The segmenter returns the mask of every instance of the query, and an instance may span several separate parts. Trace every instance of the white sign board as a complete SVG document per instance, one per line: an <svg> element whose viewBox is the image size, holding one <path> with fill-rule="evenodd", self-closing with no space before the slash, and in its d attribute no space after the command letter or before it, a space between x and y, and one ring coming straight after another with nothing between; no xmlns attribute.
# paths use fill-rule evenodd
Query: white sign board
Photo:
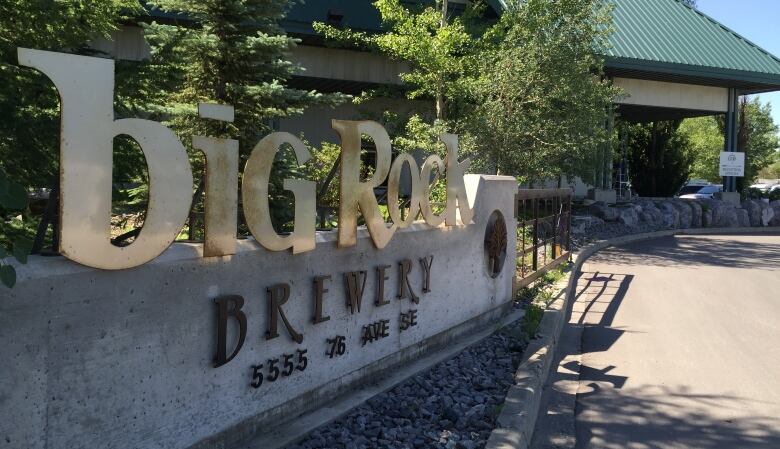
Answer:
<svg viewBox="0 0 780 449"><path fill-rule="evenodd" d="M745 154L742 152L721 152L720 159L720 166L719 175L721 176L744 177L745 161Z"/></svg>

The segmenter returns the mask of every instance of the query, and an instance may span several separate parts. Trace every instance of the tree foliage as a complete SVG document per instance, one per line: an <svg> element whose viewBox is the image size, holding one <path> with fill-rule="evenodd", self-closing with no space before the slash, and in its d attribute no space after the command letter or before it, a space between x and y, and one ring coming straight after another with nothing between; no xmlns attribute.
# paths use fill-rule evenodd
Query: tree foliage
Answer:
<svg viewBox="0 0 780 449"><path fill-rule="evenodd" d="M611 18L609 9L600 0L527 0L512 2L499 23L486 36L487 44L480 61L479 79L476 84L477 104L467 123L477 142L474 155L478 169L515 175L522 181L530 182L565 176L579 175L591 179L592 155L599 145L608 144L610 137L605 130L609 108L616 92L603 77L603 61L599 56L606 46Z"/></svg>
<svg viewBox="0 0 780 449"><path fill-rule="evenodd" d="M780 179L780 151L775 151L773 155L773 161L770 166L765 167L759 171L759 176L766 179Z"/></svg>
<svg viewBox="0 0 780 449"><path fill-rule="evenodd" d="M108 37L121 21L140 10L137 0L7 0L0 3L0 117L0 164L12 179L26 185L48 188L57 174L59 142L59 99L53 84L43 75L29 68L19 67L17 59L17 47L85 54L96 54L87 44L98 37Z"/></svg>
<svg viewBox="0 0 780 449"><path fill-rule="evenodd" d="M32 246L30 240L18 235L18 231L14 229L20 223L13 223L18 219L8 216L14 212L25 210L28 206L28 198L27 189L22 185L9 180L4 171L0 168L0 212L4 221L0 225L0 271L0 282L10 288L16 284L16 271L14 267L5 261L7 257L12 256L21 264L26 264L28 255Z"/></svg>
<svg viewBox="0 0 780 449"><path fill-rule="evenodd" d="M770 104L762 104L758 98L741 97L740 101L738 129L738 150L745 153L746 161L745 178L738 178L738 188L740 192L744 186L753 182L761 170L775 162L776 151L780 145L778 137L778 126L773 122ZM719 182L723 179L719 176L719 155L724 149L725 121L722 117L703 117L686 120L680 128L680 132L690 143L693 163L691 169L691 177L706 179L712 182Z"/></svg>
<svg viewBox="0 0 780 449"><path fill-rule="evenodd" d="M416 10L404 6L400 0L376 0L376 4L388 29L386 33L374 35L319 24L315 27L333 42L370 48L409 63L410 71L401 75L410 98L434 99L439 124L424 122L421 116L411 116L404 136L396 139L400 145L429 149L437 147L430 137L443 129L460 134L462 150L474 157L474 169L515 175L525 182L575 175L591 178L592 155L595 148L609 143L610 138L604 130L609 106L616 92L603 77L603 61L597 55L606 47L611 18L609 8L601 0L510 0L501 19L496 24L486 24L485 20L472 20L484 12L484 2L472 2L461 16L448 15L447 2L439 1Z"/></svg>
<svg viewBox="0 0 780 449"><path fill-rule="evenodd" d="M154 0L151 4L157 8L184 16L188 20L174 24L153 23L146 27L146 35L152 47L152 57L148 67L164 70L168 82L164 87L172 126L183 136L202 135L234 138L238 140L242 162L246 160L259 139L272 130L271 121L301 113L308 106L338 104L345 96L297 89L288 86L288 80L301 69L287 59L297 40L286 35L279 23L291 4L290 0ZM287 223L292 217L291 200L283 191L281 179L303 175L292 160L292 151L283 151L275 161L270 192L274 221L278 224ZM199 102L229 104L235 106L235 121L229 124L199 119L196 107ZM196 152L193 159L196 172L203 167Z"/></svg>
<svg viewBox="0 0 780 449"><path fill-rule="evenodd" d="M738 151L745 152L745 176L737 179L737 188L741 191L752 183L761 169L770 165L774 160L775 151L780 147L780 140L778 136L778 126L773 121L770 104L762 104L758 97L741 97L740 102L738 132ZM725 123L721 120L721 125L725 130Z"/></svg>
<svg viewBox="0 0 780 449"><path fill-rule="evenodd" d="M453 16L448 6L448 0L439 0L434 4L425 5L416 10L410 9L399 0L377 0L373 3L379 11L387 31L376 35L336 27L316 22L314 28L332 42L344 45L358 46L383 53L394 59L404 61L409 64L409 71L399 75L408 88L408 99L431 98L435 99L437 119L442 120L452 115L459 101L470 92L469 83L475 68L474 55L479 42L476 29L485 25L477 25L473 20L485 6L479 1L469 3L463 15Z"/></svg>
<svg viewBox="0 0 780 449"><path fill-rule="evenodd" d="M691 145L686 135L678 131L681 124L681 120L676 120L630 125L627 130L629 134L630 162L632 169L632 184L634 188L641 196L658 197L664 197L673 196L689 178L693 161L691 154Z"/></svg>
<svg viewBox="0 0 780 449"><path fill-rule="evenodd" d="M720 154L724 149L724 137L716 117L711 116L688 119L684 120L678 131L690 142L690 149L692 157L692 163L690 173L690 178L703 179L715 183L720 183L722 179L719 175L719 160Z"/></svg>
<svg viewBox="0 0 780 449"><path fill-rule="evenodd" d="M154 0L151 4L159 9L184 15L189 20L176 24L153 23L146 28L146 35L153 49L152 63L158 63L174 69L173 77L167 87L168 99L174 118L173 124L180 132L207 135L221 135L239 139L241 152L245 157L259 138L270 131L270 120L302 113L305 108L312 105L330 105L340 99L334 96L292 88L286 84L300 69L288 60L290 51L295 47L297 40L286 35L279 24L291 2L287 0ZM235 105L235 121L230 125L199 119L195 109L199 102Z"/></svg>

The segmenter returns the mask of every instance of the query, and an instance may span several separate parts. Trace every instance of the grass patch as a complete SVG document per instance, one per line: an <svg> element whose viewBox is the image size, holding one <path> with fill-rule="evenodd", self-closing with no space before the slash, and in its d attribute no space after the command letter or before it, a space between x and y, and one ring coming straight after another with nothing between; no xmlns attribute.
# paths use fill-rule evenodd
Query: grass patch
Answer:
<svg viewBox="0 0 780 449"><path fill-rule="evenodd" d="M547 305L551 303L555 294L554 285L564 277L565 273L563 267L559 267L546 273L534 284L519 291L516 299L526 310L522 325L522 334L526 341L533 339L536 335L545 311Z"/></svg>
<svg viewBox="0 0 780 449"><path fill-rule="evenodd" d="M528 341L534 338L539 327L544 314L544 309L541 305L533 303L527 307L526 312L523 318L522 331L525 340Z"/></svg>

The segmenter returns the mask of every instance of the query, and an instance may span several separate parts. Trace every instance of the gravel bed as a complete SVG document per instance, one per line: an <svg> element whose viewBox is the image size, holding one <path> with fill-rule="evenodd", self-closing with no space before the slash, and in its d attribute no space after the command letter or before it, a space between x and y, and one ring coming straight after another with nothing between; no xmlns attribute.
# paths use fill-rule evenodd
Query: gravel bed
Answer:
<svg viewBox="0 0 780 449"><path fill-rule="evenodd" d="M423 448L472 449L484 447L494 426L496 418L509 388L514 382L514 376L527 343L521 335L522 320L518 320L463 351L453 358L418 374L388 391L373 398L351 411L348 415L313 432L297 444L287 447L289 449L338 448L356 449L369 448ZM523 305L515 303L516 308Z"/></svg>

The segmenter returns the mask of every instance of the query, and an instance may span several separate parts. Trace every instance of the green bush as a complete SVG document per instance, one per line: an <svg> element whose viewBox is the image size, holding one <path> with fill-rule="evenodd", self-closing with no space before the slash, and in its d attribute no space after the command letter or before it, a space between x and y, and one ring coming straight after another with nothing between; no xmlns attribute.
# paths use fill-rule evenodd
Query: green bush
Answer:
<svg viewBox="0 0 780 449"><path fill-rule="evenodd" d="M12 255L19 263L26 264L32 246L30 241L23 237L19 237L15 231L19 228L18 219L15 212L27 209L29 203L27 189L23 186L9 180L4 171L0 170L0 214L2 214L2 222L0 222L0 282L10 289L16 282L16 269L5 260Z"/></svg>

